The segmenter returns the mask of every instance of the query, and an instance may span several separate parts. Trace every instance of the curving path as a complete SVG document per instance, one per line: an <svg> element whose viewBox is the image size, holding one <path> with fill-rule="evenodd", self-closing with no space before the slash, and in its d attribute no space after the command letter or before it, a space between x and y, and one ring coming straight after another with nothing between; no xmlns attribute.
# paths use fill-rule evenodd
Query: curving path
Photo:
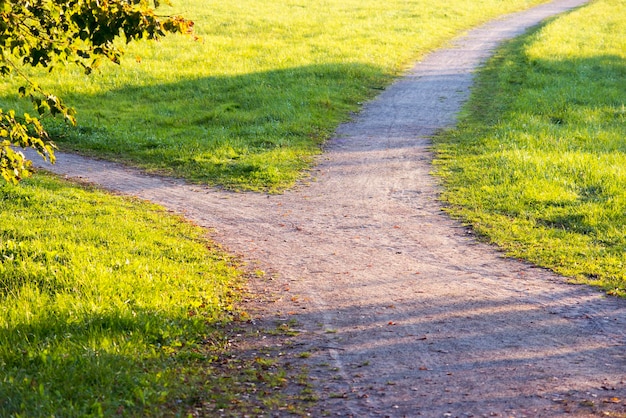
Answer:
<svg viewBox="0 0 626 418"><path fill-rule="evenodd" d="M179 181L151 176L114 164L59 153L57 164L45 169L98 184L108 189L154 201L212 230L214 239L273 274L269 286L282 297L266 307L266 318L295 317L304 331L298 339L313 353L307 360L321 401L314 415L393 416L563 416L591 416L605 412L626 417L626 300L610 298L586 287L570 285L550 272L502 256L491 247L476 242L465 228L442 213L435 180L430 176L429 136L451 123L469 93L473 72L501 41L518 35L545 18L586 3L582 0L559 0L506 17L469 32L450 47L431 54L364 108L355 120L340 127L312 174L312 181L282 195L238 194L185 184Z"/></svg>

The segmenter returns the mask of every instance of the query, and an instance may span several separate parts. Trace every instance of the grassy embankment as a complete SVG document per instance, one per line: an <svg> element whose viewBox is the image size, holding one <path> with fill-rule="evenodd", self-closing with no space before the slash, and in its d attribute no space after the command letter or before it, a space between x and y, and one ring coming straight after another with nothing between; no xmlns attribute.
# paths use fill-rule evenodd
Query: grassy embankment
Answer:
<svg viewBox="0 0 626 418"><path fill-rule="evenodd" d="M230 308L241 273L231 266L228 256L210 248L201 231L151 206L110 196L43 176L39 176L18 187L1 185L0 263L0 415L34 416L138 415L183 412L203 401L206 408L244 408L253 388L266 385L270 390L257 392L269 402L280 403L270 392L284 382L283 372L264 359L245 364L231 361L240 375L213 374L212 361L227 352L222 324L230 318ZM410 60L439 45L459 30L495 15L532 2L489 0L481 2L393 1L389 2L332 0L321 6L292 2L202 2L196 0L185 3L182 13L195 20L200 42L176 36L155 44L131 46L122 67L108 66L90 79L70 69L49 74L37 80L78 107L79 129L52 126L61 147L128 161L149 169L234 188L279 190L293 184L335 126L386 83ZM2 108L16 107L10 83L0 85ZM246 393L223 393L231 388Z"/></svg>
<svg viewBox="0 0 626 418"><path fill-rule="evenodd" d="M458 129L443 134L438 140L439 168L447 189L445 197L453 214L464 219L480 233L503 248L512 256L524 258L582 282L599 286L613 294L626 296L626 11L622 0L599 0L586 7L553 21L536 31L507 45L488 64L480 76L477 88Z"/></svg>

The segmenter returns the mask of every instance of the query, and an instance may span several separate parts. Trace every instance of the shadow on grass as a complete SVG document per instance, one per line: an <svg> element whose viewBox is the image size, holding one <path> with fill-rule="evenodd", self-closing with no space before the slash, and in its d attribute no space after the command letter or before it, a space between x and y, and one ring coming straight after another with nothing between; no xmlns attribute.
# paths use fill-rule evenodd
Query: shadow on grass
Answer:
<svg viewBox="0 0 626 418"><path fill-rule="evenodd" d="M78 129L51 126L56 141L62 149L78 151L132 163L148 169L196 181L236 188L279 189L292 185L339 123L348 119L362 101L373 96L390 77L373 65L355 64L325 64L240 75L184 80L145 87L129 87L96 96L75 95L66 99L77 107L79 123Z"/></svg>
<svg viewBox="0 0 626 418"><path fill-rule="evenodd" d="M534 78L522 81L522 91L534 91L538 93L532 111L536 114L546 118L546 122L564 129L573 124L580 126L586 123L591 127L595 124L623 123L626 119L626 113L624 109L626 69L626 63L622 57L611 55L600 55L590 57L556 60L534 60L527 72ZM623 141L620 149L624 149Z"/></svg>
<svg viewBox="0 0 626 418"><path fill-rule="evenodd" d="M206 322L200 319L190 328L188 318L174 318L151 311L138 310L133 317L121 318L116 314L97 315L77 321L66 318L36 321L31 324L0 329L0 341L5 343L0 355L0 416L212 416L216 414L223 416L263 415L270 411L285 411L300 416L315 400L306 381L306 367L279 362L288 356L283 353L285 342L294 335L279 327L267 329L239 318L232 321ZM178 331L180 335L166 335Z"/></svg>
<svg viewBox="0 0 626 418"><path fill-rule="evenodd" d="M86 315L54 316L54 311L46 318L22 325L2 327L0 337L2 343L0 383L0 415L24 414L28 416L85 416L90 414L110 416L124 411L132 414L157 410L168 401L177 401L181 407L189 407L189 399L198 389L185 386L182 377L192 380L199 371L189 371L194 367L205 371L213 359L222 347L211 347L212 337L219 336L218 324L211 325L185 318L173 318L158 312L137 307L131 312L114 312Z"/></svg>

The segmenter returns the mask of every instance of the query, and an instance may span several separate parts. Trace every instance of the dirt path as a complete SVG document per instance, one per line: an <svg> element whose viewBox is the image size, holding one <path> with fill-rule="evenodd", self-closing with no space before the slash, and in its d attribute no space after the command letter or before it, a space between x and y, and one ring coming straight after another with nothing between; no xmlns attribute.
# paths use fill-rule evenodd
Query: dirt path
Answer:
<svg viewBox="0 0 626 418"><path fill-rule="evenodd" d="M473 71L503 39L515 36L546 17L586 2L582 0L561 0L480 27L457 41L453 47L433 53L377 98L351 123L341 126L313 173L313 181L281 196L229 193L150 176L114 164L91 161L71 155L59 155L53 171L103 185L109 189L155 201L214 231L213 237L232 251L272 273L271 288L283 297L266 308L266 318L295 318L304 331L299 338L310 350L311 375L320 396L319 414L371 416L560 416L567 412L575 416L601 415L602 411L626 417L626 301L610 298L588 288L568 285L563 278L521 262L502 258L493 248L476 242L466 229L444 215L438 202L436 182L430 175L429 136L439 129L454 123L456 112L467 97Z"/></svg>

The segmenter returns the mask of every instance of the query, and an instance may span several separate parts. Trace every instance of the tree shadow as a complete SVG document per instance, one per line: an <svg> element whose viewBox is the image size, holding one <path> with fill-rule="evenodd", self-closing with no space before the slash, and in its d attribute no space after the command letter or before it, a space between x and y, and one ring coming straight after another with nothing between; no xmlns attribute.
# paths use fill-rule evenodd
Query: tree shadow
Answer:
<svg viewBox="0 0 626 418"><path fill-rule="evenodd" d="M172 318L158 312L137 307L133 315L112 311L87 315L63 315L52 313L38 315L41 319L0 329L0 339L5 347L11 347L11 351L3 350L1 355L2 369L0 383L0 413L4 415L25 414L31 416L61 415L65 416L110 415L124 411L130 413L155 411L166 401L168 391L176 392L175 379L165 378L165 374L184 371L184 363L176 359L177 338L184 342L185 335L169 336L167 330L174 324L179 324L181 330L189 326L180 318Z"/></svg>
<svg viewBox="0 0 626 418"><path fill-rule="evenodd" d="M470 303L425 295L393 304L357 304L338 309L330 308L321 312L298 311L290 318L313 327L300 337L305 341L299 350L309 350L313 355L305 359L321 400L316 412L322 414L354 414L362 416L439 416L442 411L456 415L477 416L485 413L514 415L520 413L538 416L557 416L570 412L592 414L625 412L620 400L626 396L624 350L626 339L623 327L626 322L626 301L619 299L581 298L587 290L572 286L538 298L520 294L516 297L492 297L489 292ZM323 329L315 330L315 322L326 317Z"/></svg>
<svg viewBox="0 0 626 418"><path fill-rule="evenodd" d="M74 94L67 101L77 106L79 125L75 130L59 124L49 126L61 150L77 151L138 165L146 169L201 182L238 188L248 185L260 188L284 187L300 176L314 154L320 153L320 145L330 137L339 123L348 119L359 107L360 102L373 96L382 83L391 79L380 68L365 64L323 64L240 75L190 79L144 87L130 86L95 96Z"/></svg>

